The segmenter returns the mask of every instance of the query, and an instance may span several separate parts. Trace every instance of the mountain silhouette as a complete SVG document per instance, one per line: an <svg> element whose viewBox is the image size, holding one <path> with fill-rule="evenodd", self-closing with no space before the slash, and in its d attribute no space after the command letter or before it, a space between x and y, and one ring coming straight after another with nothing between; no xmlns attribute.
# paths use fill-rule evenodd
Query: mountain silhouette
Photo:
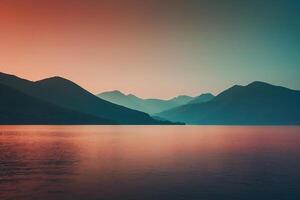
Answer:
<svg viewBox="0 0 300 200"><path fill-rule="evenodd" d="M28 95L42 100L60 107L101 118L109 120L119 124L164 124L169 122L162 122L158 120L151 118L148 114L138 111L134 110L118 105L112 103L101 99L95 96L81 87L69 80L65 79L61 77L55 77L49 78L34 82L19 78L15 76L2 73L0 73L0 83L6 85L22 92Z"/></svg>
<svg viewBox="0 0 300 200"><path fill-rule="evenodd" d="M111 91L98 94L97 96L100 98L116 104L121 105L126 107L144 112L151 114L153 114L179 106L187 103L193 99L193 97L182 95L168 100L154 99L143 99L131 94L127 95L126 95L119 91L115 90L116 91Z"/></svg>
<svg viewBox="0 0 300 200"><path fill-rule="evenodd" d="M200 96L193 98L190 102L189 100L188 104L194 104L207 102L213 99L215 96L210 93L206 93L199 95Z"/></svg>
<svg viewBox="0 0 300 200"><path fill-rule="evenodd" d="M117 124L112 121L90 115L84 114L74 111L57 106L34 97L32 97L6 85L0 84L0 114L0 124Z"/></svg>
<svg viewBox="0 0 300 200"><path fill-rule="evenodd" d="M300 124L300 91L290 89L278 86L276 86L266 83L257 81L245 86L236 85L226 90L218 95L210 101L203 103L184 105L158 114L159 117L174 121L180 121L189 124L203 124L254 125L285 125Z"/></svg>

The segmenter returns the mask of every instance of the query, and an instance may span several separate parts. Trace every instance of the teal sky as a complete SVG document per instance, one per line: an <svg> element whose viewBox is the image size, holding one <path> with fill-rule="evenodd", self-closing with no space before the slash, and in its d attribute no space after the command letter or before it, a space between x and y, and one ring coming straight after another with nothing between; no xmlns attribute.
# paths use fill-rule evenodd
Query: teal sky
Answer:
<svg viewBox="0 0 300 200"><path fill-rule="evenodd" d="M217 88L222 88L222 85L241 84L246 84L254 80L260 80L297 89L300 89L300 81L299 77L300 71L300 22L299 1L286 1L228 1L221 3L194 3L192 10L186 10L185 20L191 20L187 32L184 28L185 33L189 32L189 36L188 46L185 50L187 62L182 72L183 75L186 69L194 78L197 76L201 84L213 85ZM191 80L189 75L184 77L188 80Z"/></svg>
<svg viewBox="0 0 300 200"><path fill-rule="evenodd" d="M195 95L204 92L211 92L215 94L235 84L240 84L244 85L257 80L263 81L296 89L300 89L300 2L295 0L254 0L250 1L230 0L213 0L209 1L193 0L166 0L138 1L130 0L117 3L108 3L103 1L87 0L78 0L74 1L64 0L5 0L0 2L0 52L0 70L30 79L35 80L57 75L71 79L94 93L110 90L120 90L126 93L132 93L145 98L155 97L162 98L169 98L180 94Z"/></svg>

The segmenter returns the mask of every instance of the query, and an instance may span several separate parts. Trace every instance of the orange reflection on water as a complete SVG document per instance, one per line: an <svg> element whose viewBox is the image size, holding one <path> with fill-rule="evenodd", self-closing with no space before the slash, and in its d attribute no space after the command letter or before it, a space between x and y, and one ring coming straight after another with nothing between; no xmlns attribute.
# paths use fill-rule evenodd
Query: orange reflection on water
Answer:
<svg viewBox="0 0 300 200"><path fill-rule="evenodd" d="M181 188L195 181L200 185L213 184L217 189L223 180L229 184L236 184L260 173L268 170L268 166L279 165L283 167L289 167L282 162L290 162L289 157L299 157L300 145L299 127L249 127L195 126L0 126L0 161L1 165L0 184L0 198L45 199L92 198L119 198L127 195L131 197L138 191L143 191L144 195L159 191L163 188ZM236 179L236 183L231 182Z"/></svg>

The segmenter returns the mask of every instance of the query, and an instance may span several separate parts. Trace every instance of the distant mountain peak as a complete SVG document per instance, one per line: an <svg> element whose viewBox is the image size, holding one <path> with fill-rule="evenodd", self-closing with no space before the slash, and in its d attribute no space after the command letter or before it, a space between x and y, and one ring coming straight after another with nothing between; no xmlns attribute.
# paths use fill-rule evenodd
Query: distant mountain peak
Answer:
<svg viewBox="0 0 300 200"><path fill-rule="evenodd" d="M69 80L59 76L54 76L52 77L47 78L37 81L36 82L36 83L47 82L65 82L63 83L67 82L70 83L68 82L73 82Z"/></svg>
<svg viewBox="0 0 300 200"><path fill-rule="evenodd" d="M244 87L246 87L241 85L236 84L231 87L226 90L236 89ZM226 91L225 89L224 91Z"/></svg>
<svg viewBox="0 0 300 200"><path fill-rule="evenodd" d="M255 81L251 83L246 86L274 86L274 85L261 81Z"/></svg>
<svg viewBox="0 0 300 200"><path fill-rule="evenodd" d="M117 90L114 90L110 92L112 93L125 94L121 92L122 91Z"/></svg>
<svg viewBox="0 0 300 200"><path fill-rule="evenodd" d="M113 91L108 91L97 94L98 96L101 95L108 95L123 96L127 96L125 94L118 90L111 90Z"/></svg>
<svg viewBox="0 0 300 200"><path fill-rule="evenodd" d="M207 92L208 93L203 93L198 96L215 96L211 93Z"/></svg>
<svg viewBox="0 0 300 200"><path fill-rule="evenodd" d="M190 101L189 100L188 104L193 104L206 102L212 100L215 96L213 94L209 93L203 93L198 96L194 98Z"/></svg>
<svg viewBox="0 0 300 200"><path fill-rule="evenodd" d="M138 97L132 94L128 94L127 96L130 97L138 98Z"/></svg>

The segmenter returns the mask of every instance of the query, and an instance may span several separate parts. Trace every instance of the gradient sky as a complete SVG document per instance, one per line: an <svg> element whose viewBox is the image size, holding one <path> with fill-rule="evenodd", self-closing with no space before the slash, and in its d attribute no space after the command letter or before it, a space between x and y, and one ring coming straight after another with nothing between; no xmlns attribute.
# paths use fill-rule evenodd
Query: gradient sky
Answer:
<svg viewBox="0 0 300 200"><path fill-rule="evenodd" d="M211 92L215 94L235 84L247 84L255 80L259 80L300 90L300 5L297 0L263 0L241 1L237 0L217 1L186 0L182 1L170 0L129 1L63 0L0 0L0 71L17 75L28 79L35 80L57 75L70 79L94 93L110 90L120 90L126 93L133 93L142 97L152 97L169 98L178 94L197 95L203 92Z"/></svg>

